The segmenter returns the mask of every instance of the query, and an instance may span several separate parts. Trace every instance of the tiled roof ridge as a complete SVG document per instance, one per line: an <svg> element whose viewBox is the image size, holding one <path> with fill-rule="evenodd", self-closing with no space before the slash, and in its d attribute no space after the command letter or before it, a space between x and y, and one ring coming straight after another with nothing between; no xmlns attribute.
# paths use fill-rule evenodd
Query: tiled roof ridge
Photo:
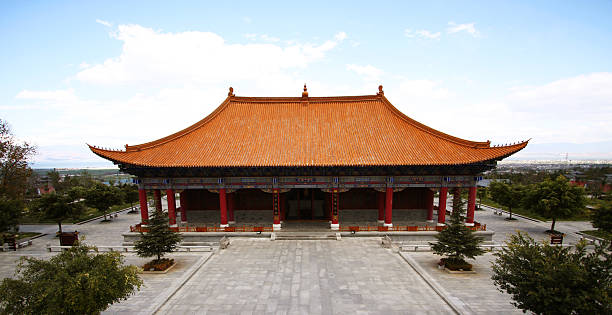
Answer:
<svg viewBox="0 0 612 315"><path fill-rule="evenodd" d="M90 148L94 148L98 151L117 152L130 152L139 151L161 145L186 135L198 129L216 117L232 103L282 103L293 102L298 103L303 101L304 97L254 97L236 96L232 94L227 97L214 111L199 121L188 127L165 137L148 142L136 145L125 145L125 151L109 149L88 145ZM399 110L382 94L374 95L348 96L312 97L307 97L309 103L328 102L343 102L380 101L391 113L407 123L424 132L441 139L447 141L464 146L474 148L491 148L490 141L482 142L472 141L456 137L437 130L415 120L406 115ZM493 147L510 147L527 143L529 140L510 145L498 145Z"/></svg>
<svg viewBox="0 0 612 315"><path fill-rule="evenodd" d="M141 144L131 146L126 144L125 148L125 152L139 151L157 146L166 143L196 130L211 120L219 114L232 103L257 103L294 102L298 103L303 101L304 97L254 97L236 96L232 94L227 97L221 105L210 114L201 120L186 128L177 132L162 138ZM308 101L312 103L322 102L339 101L348 102L352 101L357 102L367 100L380 100L380 95L363 95L361 96L342 96L320 97L307 97Z"/></svg>
<svg viewBox="0 0 612 315"><path fill-rule="evenodd" d="M252 97L238 96L231 97L232 102L243 103L282 103L293 102L298 103L303 101L305 97ZM377 95L361 95L359 96L338 96L316 97L306 97L310 103L323 102L336 102L340 101L347 102L352 101L356 102L368 100L379 100L381 96Z"/></svg>

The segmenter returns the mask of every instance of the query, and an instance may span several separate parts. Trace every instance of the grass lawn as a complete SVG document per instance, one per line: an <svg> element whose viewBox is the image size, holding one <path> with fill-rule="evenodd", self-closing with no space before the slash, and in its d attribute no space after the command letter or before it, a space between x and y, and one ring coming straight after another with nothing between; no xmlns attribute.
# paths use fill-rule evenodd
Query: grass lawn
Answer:
<svg viewBox="0 0 612 315"><path fill-rule="evenodd" d="M33 237L38 235L42 233L34 232L21 232L17 234L17 240L21 240L21 239Z"/></svg>
<svg viewBox="0 0 612 315"><path fill-rule="evenodd" d="M512 213L535 219L542 221L550 221L552 220L543 217L531 211L519 207L512 209ZM575 215L569 218L562 219L558 218L557 221L590 221L589 212L586 208L583 213ZM483 197L482 204L483 204L505 210L507 211L508 209L489 199Z"/></svg>
<svg viewBox="0 0 612 315"><path fill-rule="evenodd" d="M63 221L62 224L71 224L76 223L94 218L105 214L94 208L87 207L83 213L76 219ZM43 218L42 216L36 215L31 215L29 216L24 216L19 219L21 224L58 224L55 221ZM111 207L108 213L109 213L127 208L131 206L128 202L123 204L117 205Z"/></svg>
<svg viewBox="0 0 612 315"><path fill-rule="evenodd" d="M606 232L607 231L593 230L588 230L584 231L579 231L582 233L597 237L609 240L612 240L612 233Z"/></svg>

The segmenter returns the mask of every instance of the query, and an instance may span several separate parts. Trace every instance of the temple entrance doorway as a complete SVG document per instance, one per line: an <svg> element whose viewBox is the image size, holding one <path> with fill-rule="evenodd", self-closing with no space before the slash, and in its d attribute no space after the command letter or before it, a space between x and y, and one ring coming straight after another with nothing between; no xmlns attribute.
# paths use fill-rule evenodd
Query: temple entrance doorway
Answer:
<svg viewBox="0 0 612 315"><path fill-rule="evenodd" d="M326 208L326 193L317 188L306 188L304 189L293 189L287 193L287 211L285 217L285 221L315 221L328 220L327 214L325 210Z"/></svg>

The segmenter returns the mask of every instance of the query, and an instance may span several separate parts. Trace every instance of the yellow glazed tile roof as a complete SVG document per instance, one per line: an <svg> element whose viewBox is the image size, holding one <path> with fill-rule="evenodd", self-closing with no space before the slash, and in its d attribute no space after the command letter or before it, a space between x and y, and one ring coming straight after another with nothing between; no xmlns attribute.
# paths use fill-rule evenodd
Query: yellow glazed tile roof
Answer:
<svg viewBox="0 0 612 315"><path fill-rule="evenodd" d="M489 142L477 142L460 139L430 128L404 115L387 100L381 90L378 95L338 97L308 97L306 91L303 97L270 98L264 97L235 97L231 91L227 99L210 115L186 129L158 140L138 145L128 146L123 151L109 150L89 146L95 154L117 163L151 167L289 167L320 166L375 166L456 165L503 159L527 146L527 141L512 145L491 147Z"/></svg>

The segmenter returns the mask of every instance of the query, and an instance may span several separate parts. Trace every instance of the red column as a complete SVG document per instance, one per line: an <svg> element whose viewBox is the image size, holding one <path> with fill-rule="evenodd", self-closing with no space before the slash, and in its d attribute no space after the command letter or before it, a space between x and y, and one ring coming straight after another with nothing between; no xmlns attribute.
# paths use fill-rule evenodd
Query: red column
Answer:
<svg viewBox="0 0 612 315"><path fill-rule="evenodd" d="M161 196L161 192L159 189L155 189L154 192L154 197L155 207L157 211L161 211L162 209Z"/></svg>
<svg viewBox="0 0 612 315"><path fill-rule="evenodd" d="M279 230L281 229L280 216L280 197L279 190L274 188L273 193L273 230Z"/></svg>
<svg viewBox="0 0 612 315"><path fill-rule="evenodd" d="M185 194L183 193L186 191L182 191L179 195L180 204L181 218L181 222L187 222L187 199Z"/></svg>
<svg viewBox="0 0 612 315"><path fill-rule="evenodd" d="M220 227L227 227L229 226L227 216L227 206L226 189L222 187L219 191L220 214Z"/></svg>
<svg viewBox="0 0 612 315"><path fill-rule="evenodd" d="M384 223L385 215L385 193L383 192L377 192L378 215L378 223Z"/></svg>
<svg viewBox="0 0 612 315"><path fill-rule="evenodd" d="M434 194L433 190L429 189L428 188L426 199L427 197L426 203L427 201L427 222L429 223L433 223L433 219L434 201Z"/></svg>
<svg viewBox="0 0 612 315"><path fill-rule="evenodd" d="M393 194L393 190L391 187L387 187L386 190L385 213L384 226L392 227L392 208Z"/></svg>
<svg viewBox="0 0 612 315"><path fill-rule="evenodd" d="M339 208L339 194L337 189L333 189L332 191L331 198L331 229L334 230L338 230L339 228L338 214Z"/></svg>
<svg viewBox="0 0 612 315"><path fill-rule="evenodd" d="M447 199L448 189L447 187L442 187L440 188L439 199L439 206L438 217L438 221L437 225L440 226L444 226L445 224L446 204Z"/></svg>
<svg viewBox="0 0 612 315"><path fill-rule="evenodd" d="M465 224L468 226L474 226L474 215L476 200L476 196L477 188L478 187L474 186L469 188L468 199L468 205L467 209L466 222Z"/></svg>
<svg viewBox="0 0 612 315"><path fill-rule="evenodd" d="M229 224L235 224L235 216L234 212L235 204L234 199L235 193L236 192L227 194L228 217Z"/></svg>
<svg viewBox="0 0 612 315"><path fill-rule="evenodd" d="M146 190L144 189L139 189L139 197L141 216L141 225L146 225L148 221L148 208Z"/></svg>
<svg viewBox="0 0 612 315"><path fill-rule="evenodd" d="M171 227L176 226L176 205L175 194L173 189L167 189L166 192L167 195L168 209L169 224Z"/></svg>

